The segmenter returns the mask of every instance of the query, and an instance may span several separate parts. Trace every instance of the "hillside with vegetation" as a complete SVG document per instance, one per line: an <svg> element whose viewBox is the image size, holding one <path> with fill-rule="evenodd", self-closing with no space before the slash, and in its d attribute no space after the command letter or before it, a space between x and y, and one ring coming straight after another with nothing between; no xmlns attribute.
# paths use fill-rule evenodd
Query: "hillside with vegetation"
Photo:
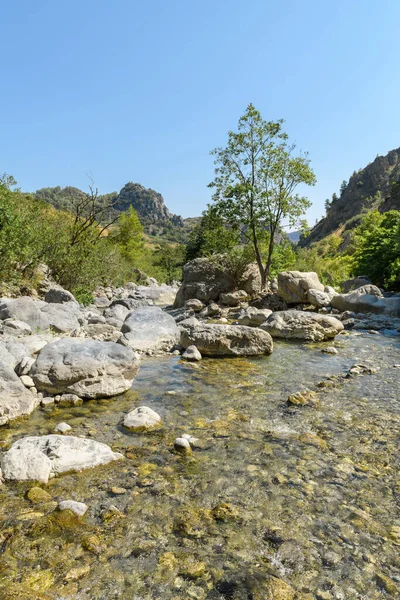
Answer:
<svg viewBox="0 0 400 600"><path fill-rule="evenodd" d="M334 193L331 200L325 200L326 216L313 227L308 235L300 240L300 245L307 247L319 241L336 232L340 234L344 241L349 237L348 233L361 223L363 216L376 209L382 213L393 209L400 210L400 148L388 152L387 156L377 156L374 161L361 170L354 171L348 182L344 180L341 186L339 195Z"/></svg>
<svg viewBox="0 0 400 600"><path fill-rule="evenodd" d="M326 215L309 231L303 230L296 252L301 268L314 270L330 281L332 285L338 284L349 276L362 274L368 276L376 285L389 289L400 290L400 148L388 152L387 156L379 156L371 163L364 168L354 172L348 182L343 180L339 196L334 193L331 200L325 201Z"/></svg>
<svg viewBox="0 0 400 600"><path fill-rule="evenodd" d="M113 204L103 197L98 197L95 190L85 193L75 188L49 188L41 194L28 195L18 189L12 176L4 175L0 179L0 253L2 258L0 268L1 294L6 295L16 295L30 292L40 285L40 265L44 263L48 266L55 281L76 294L77 298L83 300L99 285L116 285L129 281L144 282L147 276L155 277L162 282L169 282L180 277L184 254L182 245L165 241L156 242L153 238L150 243L136 211L130 205L126 211L113 212Z"/></svg>
<svg viewBox="0 0 400 600"><path fill-rule="evenodd" d="M293 192L299 180L313 186L315 178L307 157L293 155L281 122L266 123L250 104L239 123L239 135L231 132L227 147L214 150L217 158L216 178L210 185L214 190L212 201L201 217L183 219L169 211L161 194L130 181L120 191L102 195L91 185L87 193L75 187L43 188L30 195L17 190L12 177L4 175L0 182L0 250L2 254L0 277L6 292L14 294L37 287L37 268L42 263L48 265L56 281L82 298L100 284L117 285L127 281L143 281L148 277L156 277L161 283L181 279L183 264L196 258L225 254L231 269L236 272L251 262L257 262L261 278L270 281L284 270L316 271L326 285L338 286L352 275L363 274L382 287L400 290L400 149L394 150L353 174L348 182L344 181L339 195L326 202L326 216L310 232L303 226L299 243L290 235L283 234L282 221L299 228L309 201ZM276 165L267 160L269 147L252 148L251 135L255 131L274 140L279 159ZM267 178L274 195L266 202L262 186L256 190L250 181L262 181ZM254 175L245 160L240 164L237 157L255 152ZM287 179L285 190L294 185L290 196L279 188L282 177ZM238 163L241 171L236 173Z"/></svg>
<svg viewBox="0 0 400 600"><path fill-rule="evenodd" d="M111 222L117 219L119 215L127 211L130 207L136 211L146 234L152 237L173 242L182 242L186 239L190 226L190 219L186 222L182 217L171 213L165 204L164 198L159 192L136 183L129 182L118 192L113 192L97 196L97 203L103 207L102 218L104 222ZM76 203L85 198L86 193L78 188L69 186L62 188L58 186L51 188L43 188L36 191L33 196L50 204L58 209L73 211ZM90 191L94 191L93 185Z"/></svg>

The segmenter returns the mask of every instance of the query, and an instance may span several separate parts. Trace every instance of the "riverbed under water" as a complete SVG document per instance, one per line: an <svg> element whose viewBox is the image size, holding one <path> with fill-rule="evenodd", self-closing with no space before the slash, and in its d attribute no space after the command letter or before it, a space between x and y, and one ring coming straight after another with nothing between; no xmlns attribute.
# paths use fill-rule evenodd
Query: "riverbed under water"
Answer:
<svg viewBox="0 0 400 600"><path fill-rule="evenodd" d="M49 434L62 420L72 425L72 435L91 436L125 455L125 459L100 468L54 478L44 488L52 498L34 503L25 497L33 483L5 483L0 488L0 598L83 600L188 600L347 599L397 598L400 587L400 476L399 471L400 367L400 335L389 331L377 334L354 332L336 337L337 355L322 354L323 344L312 345L276 342L272 356L254 359L206 359L195 365L182 362L177 356L145 359L131 391L115 399L87 402L78 407L38 409L28 420L0 429L0 445L5 450L20 436ZM163 417L163 428L143 434L128 433L121 426L122 415L142 403L157 411ZM316 391L320 407L288 407L287 396L306 387ZM184 432L197 437L202 445L186 458L173 453L173 440ZM66 498L87 503L90 508L83 519L56 510L56 503ZM356 363L372 368L373 373L345 377L347 370Z"/></svg>

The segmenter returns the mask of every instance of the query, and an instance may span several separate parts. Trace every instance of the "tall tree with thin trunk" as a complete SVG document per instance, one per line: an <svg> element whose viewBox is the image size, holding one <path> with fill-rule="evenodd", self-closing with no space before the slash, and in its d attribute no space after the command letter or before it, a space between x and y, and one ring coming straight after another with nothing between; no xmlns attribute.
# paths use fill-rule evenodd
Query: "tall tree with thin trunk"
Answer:
<svg viewBox="0 0 400 600"><path fill-rule="evenodd" d="M218 211L229 223L240 225L247 240L251 243L260 272L263 288L268 283L276 236L284 226L296 226L300 218L311 204L306 197L295 192L299 184L314 185L316 181L307 154L295 154L296 146L288 142L288 136L282 129L284 120L266 122L251 103L239 121L237 132L229 131L226 148L218 147L211 152L215 157L215 179L209 184L214 189L213 200ZM268 247L265 260L261 254L260 243L268 235Z"/></svg>

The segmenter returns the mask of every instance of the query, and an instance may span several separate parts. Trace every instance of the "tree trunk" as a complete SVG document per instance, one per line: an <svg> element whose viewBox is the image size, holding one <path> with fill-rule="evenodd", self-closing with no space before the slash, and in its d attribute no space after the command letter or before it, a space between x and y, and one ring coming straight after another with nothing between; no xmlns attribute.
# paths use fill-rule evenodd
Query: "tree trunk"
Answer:
<svg viewBox="0 0 400 600"><path fill-rule="evenodd" d="M256 233L254 225L251 226L252 233L252 237L253 245L256 257L256 261L258 266L261 278L261 289L265 288L266 281L263 263L259 249L258 244Z"/></svg>
<svg viewBox="0 0 400 600"><path fill-rule="evenodd" d="M273 253L275 242L274 243L275 230L271 230L268 250L268 254L267 261L264 271L264 275L265 283L267 283L269 279Z"/></svg>

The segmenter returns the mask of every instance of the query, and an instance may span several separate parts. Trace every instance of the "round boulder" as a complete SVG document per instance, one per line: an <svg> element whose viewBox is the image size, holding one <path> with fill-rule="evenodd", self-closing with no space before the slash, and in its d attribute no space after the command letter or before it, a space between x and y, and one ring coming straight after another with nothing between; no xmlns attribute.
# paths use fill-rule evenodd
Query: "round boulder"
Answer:
<svg viewBox="0 0 400 600"><path fill-rule="evenodd" d="M139 432L155 428L161 424L161 417L154 411L148 407L142 406L131 411L125 415L123 422L124 427L130 430Z"/></svg>
<svg viewBox="0 0 400 600"><path fill-rule="evenodd" d="M89 398L110 397L128 391L139 369L139 360L136 354L129 348L113 342L106 342L88 339L63 338L55 342L47 344L40 352L31 370L32 375L36 388L40 391L56 394L68 393L75 394L81 398Z"/></svg>

